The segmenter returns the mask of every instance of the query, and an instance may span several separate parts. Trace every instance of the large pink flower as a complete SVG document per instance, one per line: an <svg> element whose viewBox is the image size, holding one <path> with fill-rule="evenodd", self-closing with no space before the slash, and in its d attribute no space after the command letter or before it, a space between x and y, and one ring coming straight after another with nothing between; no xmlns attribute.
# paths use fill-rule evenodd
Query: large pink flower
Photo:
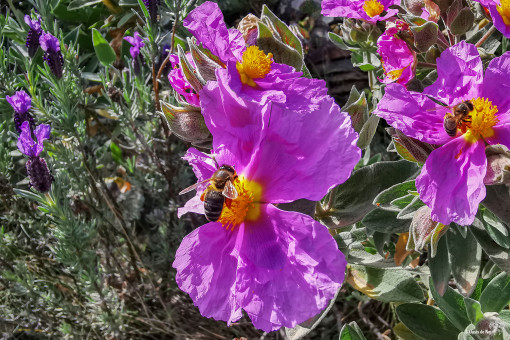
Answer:
<svg viewBox="0 0 510 340"><path fill-rule="evenodd" d="M404 40L400 39L397 35L398 32L409 29L408 24L398 19L396 22L388 22L386 31L379 37L377 42L378 48L377 52L381 55L385 78L381 81L384 83L389 83L396 82L405 85L414 77L417 60L415 52L410 49Z"/></svg>
<svg viewBox="0 0 510 340"><path fill-rule="evenodd" d="M217 81L209 82L200 93L202 110L206 124L213 136L213 151L217 164L232 165L240 177L234 182L240 197L225 204L218 222L209 222L185 237L177 251L174 266L177 270L176 280L180 288L189 294L204 316L225 320L230 324L241 318L243 309L257 328L267 331L275 330L283 326L292 327L319 313L343 283L346 261L327 229L310 217L296 212L283 211L272 205L302 199L319 200L333 187L346 180L360 157L360 150L356 147L357 135L352 128L349 116L342 112L327 93L324 81L303 78L289 66L273 64L270 72L261 78L255 78L255 86L247 79L242 80L240 73L250 69L228 61L227 69L216 69ZM193 167L199 181L211 177L217 168L211 157L191 148L185 157ZM199 199L207 183L199 188L196 196L179 211L179 216L189 211L203 213L203 204Z"/></svg>
<svg viewBox="0 0 510 340"><path fill-rule="evenodd" d="M428 143L443 145L431 153L416 181L416 186L423 202L431 208L431 216L433 220L445 224L455 222L461 225L468 225L473 222L479 203L484 199L486 191L483 182L486 170L485 144L502 144L510 148L510 98L507 94L510 90L510 52L494 59L490 63L484 75L482 62L475 46L462 42L444 51L437 61L438 78L434 84L426 88L423 93L411 92L399 84L388 84L386 91L375 112L391 125L409 136ZM443 127L445 115L452 112L452 108L468 99L475 107L465 121L460 123L455 136L449 136ZM444 102L448 107L439 105L430 98Z"/></svg>
<svg viewBox="0 0 510 340"><path fill-rule="evenodd" d="M400 0L322 0L322 8L321 15L332 17L344 17L356 19L361 19L373 23L379 21L383 21L397 14L399 10L395 9L389 9L390 6L395 5L400 5Z"/></svg>

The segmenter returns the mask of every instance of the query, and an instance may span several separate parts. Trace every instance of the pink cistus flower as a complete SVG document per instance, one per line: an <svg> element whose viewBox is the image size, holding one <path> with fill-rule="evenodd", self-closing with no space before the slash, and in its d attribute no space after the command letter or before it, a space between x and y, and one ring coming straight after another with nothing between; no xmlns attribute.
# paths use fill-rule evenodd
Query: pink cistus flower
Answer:
<svg viewBox="0 0 510 340"><path fill-rule="evenodd" d="M175 90L179 94L189 103L196 106L200 106L200 101L198 95L194 90L184 75L179 63L179 59L177 55L173 54L170 57L171 66L172 68L168 75L168 79L171 85ZM186 56L190 64L194 67L194 63L188 52Z"/></svg>
<svg viewBox="0 0 510 340"><path fill-rule="evenodd" d="M473 0L478 2L488 10L493 21L493 23L497 30L501 32L506 38L510 38L510 0Z"/></svg>
<svg viewBox="0 0 510 340"><path fill-rule="evenodd" d="M328 17L343 17L357 19L361 19L373 23L379 21L383 21L397 14L399 10L395 9L389 9L390 6L395 5L400 5L400 0L322 0L322 9L321 14Z"/></svg>
<svg viewBox="0 0 510 340"><path fill-rule="evenodd" d="M143 57L140 53L140 49L145 46L145 44L141 35L137 32L135 32L133 37L129 36L124 37L124 38L128 43L132 45L129 50L131 56L133 60L133 68L134 72L136 75L140 74L140 63L143 62Z"/></svg>
<svg viewBox="0 0 510 340"><path fill-rule="evenodd" d="M29 57L33 57L37 51L40 45L39 40L42 33L41 23L41 19L38 15L38 20L32 20L30 15L25 15L24 20L25 22L30 28L27 35L26 44L27 49Z"/></svg>
<svg viewBox="0 0 510 340"><path fill-rule="evenodd" d="M16 92L13 96L6 96L6 100L11 106L14 110L14 119L15 127L18 133L21 133L21 126L23 122L28 121L33 128L34 122L33 118L28 111L31 107L31 97L23 90L21 90Z"/></svg>
<svg viewBox="0 0 510 340"><path fill-rule="evenodd" d="M38 142L34 142L31 135L31 129L28 122L24 122L21 127L22 131L18 139L17 145L19 150L26 155L30 157L26 164L27 173L30 180L30 185L38 191L42 193L46 193L50 190L53 179L50 173L47 165L44 159L39 156L43 149L43 141L49 138L51 129L50 125L43 124L39 125L34 131L34 134Z"/></svg>
<svg viewBox="0 0 510 340"><path fill-rule="evenodd" d="M377 115L383 118L392 126L408 136L427 143L442 145L438 149L434 150L427 159L416 181L416 186L422 200L431 210L431 219L446 225L453 222L463 225L470 225L473 221L479 205L486 195L484 180L487 168L485 149L487 144L502 144L510 148L510 101L508 95L510 84L510 53L508 52L490 62L484 75L482 62L477 49L474 45L461 42L443 52L437 60L437 69L438 77L435 83L425 89L423 93L409 91L400 84L387 84L386 92L375 111ZM457 128L449 129L451 136L446 131L456 106L468 101L465 105L473 109L458 122ZM441 106L437 101L447 104Z"/></svg>
<svg viewBox="0 0 510 340"><path fill-rule="evenodd" d="M410 49L405 41L399 38L397 34L401 31L405 31L409 29L409 25L403 21L399 20L395 22L387 23L387 29L379 38L377 42L378 47L377 51L381 57L385 78L381 81L386 84L396 82L405 85L414 77L417 60L415 52Z"/></svg>
<svg viewBox="0 0 510 340"><path fill-rule="evenodd" d="M45 51L44 55L44 59L50 68L55 77L59 79L63 76L63 70L64 60L60 48L60 42L56 37L49 33L44 33L44 31L41 35L39 40L41 48Z"/></svg>
<svg viewBox="0 0 510 340"><path fill-rule="evenodd" d="M240 319L244 309L256 328L269 332L284 327L293 327L322 311L343 283L346 265L346 261L326 227L304 214L280 210L274 204L294 201L300 199L319 200L333 187L345 181L362 154L356 144L358 137L352 127L348 114L343 113L328 94L324 81L304 78L290 66L272 63L267 55L253 46L245 51L242 62L228 61L226 69L220 68L216 70L217 81L209 81L200 92L201 108L207 126L213 137L213 158L194 149L190 149L184 158L191 164L199 182L210 178L217 169L215 163L233 166L239 176L233 183L239 196L235 200L226 199L218 221L205 224L185 237L177 251L173 267L177 270L176 281L179 287L189 295L204 316L227 321L229 325ZM190 212L204 213L204 204L200 197L209 184L200 184L196 196L179 209L178 216Z"/></svg>

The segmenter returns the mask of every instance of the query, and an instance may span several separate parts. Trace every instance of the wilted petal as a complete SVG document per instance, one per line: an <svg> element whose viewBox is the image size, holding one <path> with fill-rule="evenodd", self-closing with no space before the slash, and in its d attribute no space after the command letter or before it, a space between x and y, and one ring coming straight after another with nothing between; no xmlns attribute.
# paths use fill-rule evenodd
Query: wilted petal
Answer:
<svg viewBox="0 0 510 340"><path fill-rule="evenodd" d="M410 92L402 84L387 84L384 96L378 104L377 108L374 113L388 122L393 127L401 131L408 136L430 144L443 144L453 139L444 131L443 121L448 108L439 105L426 96L416 92Z"/></svg>
<svg viewBox="0 0 510 340"><path fill-rule="evenodd" d="M326 228L308 216L299 213L282 211L271 205L266 205L260 220L246 225L240 251L235 290L239 297L241 305L250 317L255 327L268 332L283 327L293 327L322 311L341 286L344 279L346 260Z"/></svg>
<svg viewBox="0 0 510 340"><path fill-rule="evenodd" d="M34 152L35 144L34 140L32 138L31 134L30 125L28 121L25 121L21 126L21 131L17 144L18 149L24 154L28 156L36 156Z"/></svg>
<svg viewBox="0 0 510 340"><path fill-rule="evenodd" d="M464 100L468 100L478 96L480 86L483 81L483 65L477 48L473 45L463 41L442 52L441 56L437 60L437 69L438 77L435 83L425 89L423 93L431 96L441 101L450 106L458 104Z"/></svg>
<svg viewBox="0 0 510 340"><path fill-rule="evenodd" d="M431 216L432 220L439 222L445 225L455 222L461 225L470 225L473 221L479 204L485 196L486 191L483 181L486 171L486 165L485 146L483 142L467 143L463 137L458 137L440 148L433 151L427 160L420 175L416 180L416 186L422 201L432 209Z"/></svg>

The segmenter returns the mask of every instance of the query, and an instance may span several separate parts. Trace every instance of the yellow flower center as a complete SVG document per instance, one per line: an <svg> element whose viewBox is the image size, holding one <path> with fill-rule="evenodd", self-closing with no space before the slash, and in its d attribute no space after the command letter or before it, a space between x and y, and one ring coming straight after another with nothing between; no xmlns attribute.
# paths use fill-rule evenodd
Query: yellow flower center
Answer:
<svg viewBox="0 0 510 340"><path fill-rule="evenodd" d="M267 55L256 46L249 46L244 52L242 58L242 63L237 61L236 67L240 75L242 83L255 87L256 85L253 79L260 78L264 78L271 70L271 65L273 61L271 59L273 56L271 52Z"/></svg>
<svg viewBox="0 0 510 340"><path fill-rule="evenodd" d="M471 143L476 142L482 138L488 138L493 136L494 134L493 126L498 123L498 118L495 116L498 111L497 106L492 105L492 102L487 99L481 98L471 99L474 108L473 111L469 112L469 116L467 120L461 122L460 128L464 135L465 140Z"/></svg>
<svg viewBox="0 0 510 340"><path fill-rule="evenodd" d="M227 229L233 230L238 225L245 221L252 221L257 220L260 215L260 202L262 191L261 185L256 182L246 180L243 176L239 176L233 183L239 196L234 200L225 199L225 203L218 221Z"/></svg>
<svg viewBox="0 0 510 340"><path fill-rule="evenodd" d="M501 0L501 2L499 6L497 6L497 10L501 16L505 24L506 25L510 25L510 0Z"/></svg>
<svg viewBox="0 0 510 340"><path fill-rule="evenodd" d="M363 8L369 17L373 17L379 15L384 11L384 7L379 1L375 0L365 0L364 5L363 3ZM507 1L509 0L505 0L503 1Z"/></svg>

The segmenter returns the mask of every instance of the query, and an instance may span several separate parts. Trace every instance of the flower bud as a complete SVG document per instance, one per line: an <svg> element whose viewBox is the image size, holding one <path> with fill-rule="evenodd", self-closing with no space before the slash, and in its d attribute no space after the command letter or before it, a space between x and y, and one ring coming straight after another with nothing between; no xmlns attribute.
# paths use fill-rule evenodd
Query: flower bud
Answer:
<svg viewBox="0 0 510 340"><path fill-rule="evenodd" d="M26 41L26 45L28 52L29 57L33 57L37 51L40 45L39 40L42 33L41 24L41 20L39 16L37 20L32 20L29 15L25 15L24 20L27 25L31 28L29 29Z"/></svg>
<svg viewBox="0 0 510 340"><path fill-rule="evenodd" d="M486 149L487 161L487 171L484 180L484 184L487 185L506 184L504 185L510 186L510 153L506 147L502 145L496 145L492 146L488 146Z"/></svg>
<svg viewBox="0 0 510 340"><path fill-rule="evenodd" d="M27 173L30 180L30 185L38 191L42 193L46 193L50 190L53 179L46 164L45 160L39 157L30 157L26 164Z"/></svg>
<svg viewBox="0 0 510 340"><path fill-rule="evenodd" d="M431 219L431 208L424 206L417 210L412 219L410 230L410 235L406 249L422 252L425 246L430 243L431 245L430 249L431 257L435 256L437 249L437 243L442 235L447 231L448 227Z"/></svg>
<svg viewBox="0 0 510 340"><path fill-rule="evenodd" d="M59 79L63 76L63 70L64 60L60 48L60 44L57 38L49 33L43 33L39 40L41 47L45 52L44 55L44 59L50 68L55 77Z"/></svg>
<svg viewBox="0 0 510 340"><path fill-rule="evenodd" d="M243 18L239 23L237 28L242 34L247 46L251 46L256 44L257 40L258 32L258 23L260 19L252 14L249 14Z"/></svg>
<svg viewBox="0 0 510 340"><path fill-rule="evenodd" d="M424 163L432 151L437 148L435 145L429 144L410 137L406 136L399 130L392 128L387 128L387 132L411 154L418 163Z"/></svg>

